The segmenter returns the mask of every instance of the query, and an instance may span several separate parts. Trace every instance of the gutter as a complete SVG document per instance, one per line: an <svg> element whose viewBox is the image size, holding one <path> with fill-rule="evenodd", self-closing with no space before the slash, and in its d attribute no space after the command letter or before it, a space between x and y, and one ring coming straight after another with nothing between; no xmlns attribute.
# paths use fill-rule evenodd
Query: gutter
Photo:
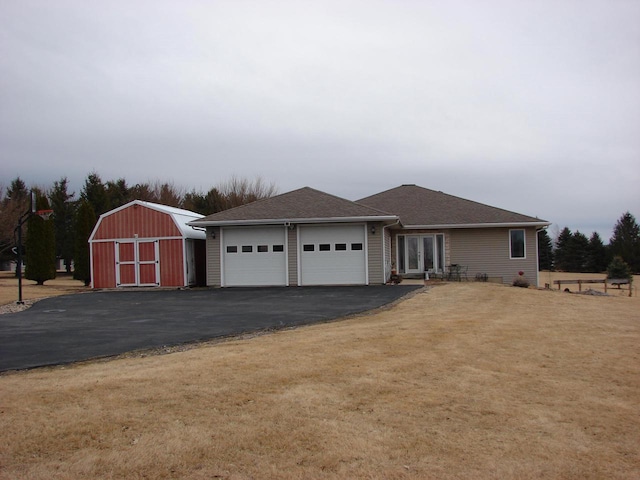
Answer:
<svg viewBox="0 0 640 480"><path fill-rule="evenodd" d="M313 223L317 224L330 223L347 223L360 222L383 221L399 221L398 216L387 216L346 217L301 218L294 218L288 219L284 218L276 219L233 220L209 221L191 221L186 224L193 227L220 226L270 225L295 224L306 224Z"/></svg>
<svg viewBox="0 0 640 480"><path fill-rule="evenodd" d="M496 223L457 224L448 224L426 225L405 225L402 227L406 230L412 230L423 229L427 230L440 229L471 229L509 227L547 227L551 225L551 222L541 221L537 222L518 222Z"/></svg>

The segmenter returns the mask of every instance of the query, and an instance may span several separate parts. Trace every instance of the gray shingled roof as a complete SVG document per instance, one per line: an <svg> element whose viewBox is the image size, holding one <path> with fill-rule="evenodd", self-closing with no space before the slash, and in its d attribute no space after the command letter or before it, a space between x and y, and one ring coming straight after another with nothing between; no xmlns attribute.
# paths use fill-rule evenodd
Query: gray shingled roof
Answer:
<svg viewBox="0 0 640 480"><path fill-rule="evenodd" d="M308 186L300 189L213 214L191 222L192 225L217 225L239 223L266 223L270 220L282 221L313 220L323 221L328 220L395 220L396 216L376 209L372 207L357 203L313 189Z"/></svg>
<svg viewBox="0 0 640 480"><path fill-rule="evenodd" d="M398 215L404 227L419 226L459 226L470 225L479 226L485 224L505 224L516 225L529 223L541 225L550 223L543 220L479 203L414 185L403 185L387 191L358 200L358 203Z"/></svg>

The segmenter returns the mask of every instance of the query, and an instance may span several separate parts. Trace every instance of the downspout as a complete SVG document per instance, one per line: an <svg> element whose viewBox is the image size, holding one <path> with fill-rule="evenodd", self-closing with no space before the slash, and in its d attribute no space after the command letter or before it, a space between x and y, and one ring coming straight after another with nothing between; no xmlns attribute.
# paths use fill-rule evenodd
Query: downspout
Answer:
<svg viewBox="0 0 640 480"><path fill-rule="evenodd" d="M386 284L389 279L391 275L391 271L387 272L387 268L385 252L385 229L395 226L400 224L400 218L398 218L395 223L390 224L383 226L382 231L382 238L383 246L382 244L383 255L385 260L384 265L384 283ZM391 264L393 264L393 259L391 258ZM391 240L390 244L394 243ZM391 252L389 252L390 256L391 257Z"/></svg>

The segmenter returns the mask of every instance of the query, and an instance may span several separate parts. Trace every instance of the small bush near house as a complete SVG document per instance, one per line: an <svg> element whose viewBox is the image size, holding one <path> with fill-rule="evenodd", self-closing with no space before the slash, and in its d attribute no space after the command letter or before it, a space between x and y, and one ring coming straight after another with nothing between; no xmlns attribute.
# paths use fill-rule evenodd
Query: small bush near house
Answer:
<svg viewBox="0 0 640 480"><path fill-rule="evenodd" d="M528 288L530 286L530 282L528 280L524 275L524 272L520 271L519 270L518 275L518 276L514 278L513 283L512 285L518 287L524 288Z"/></svg>

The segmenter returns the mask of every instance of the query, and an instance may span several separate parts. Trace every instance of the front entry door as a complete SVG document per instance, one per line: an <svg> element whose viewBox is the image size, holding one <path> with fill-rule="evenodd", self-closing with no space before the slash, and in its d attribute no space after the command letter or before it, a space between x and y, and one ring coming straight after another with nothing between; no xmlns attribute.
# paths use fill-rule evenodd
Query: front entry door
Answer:
<svg viewBox="0 0 640 480"><path fill-rule="evenodd" d="M422 273L427 271L434 270L435 265L434 260L434 236L422 236L412 235L406 237L407 250L406 251L406 273Z"/></svg>

